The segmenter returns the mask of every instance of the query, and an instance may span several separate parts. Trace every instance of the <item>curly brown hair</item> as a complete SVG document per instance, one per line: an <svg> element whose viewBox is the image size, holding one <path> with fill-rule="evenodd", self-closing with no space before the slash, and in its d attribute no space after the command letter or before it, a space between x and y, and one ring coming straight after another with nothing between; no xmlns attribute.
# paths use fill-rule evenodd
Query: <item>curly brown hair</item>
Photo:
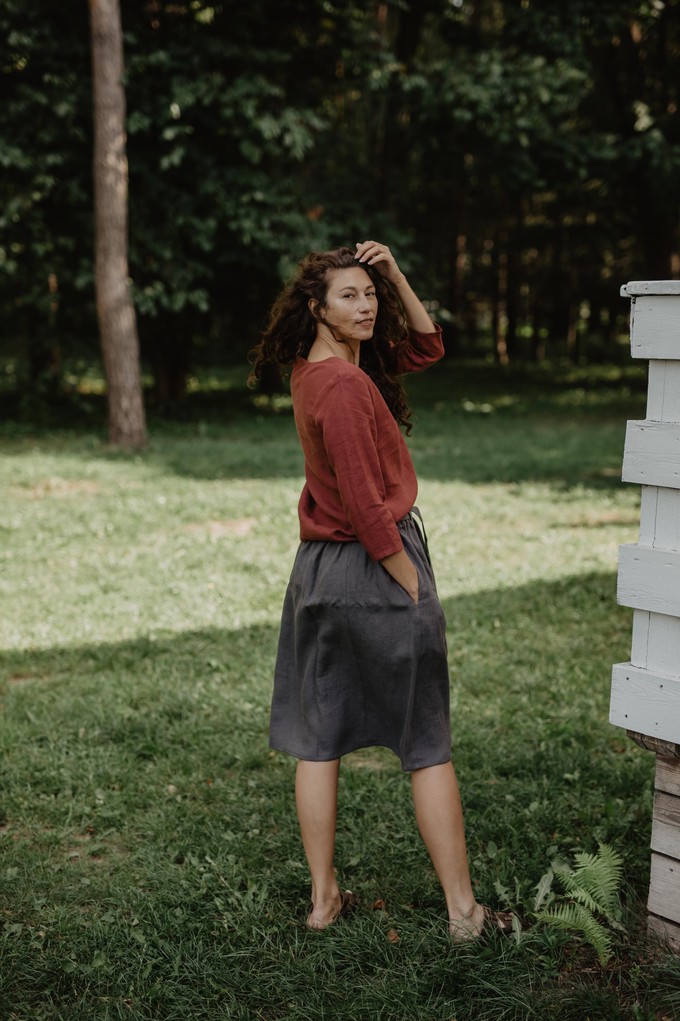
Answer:
<svg viewBox="0 0 680 1021"><path fill-rule="evenodd" d="M363 342L360 349L360 366L375 383L395 420L409 435L411 414L404 390L397 377L399 353L408 343L408 330L402 307L392 286L376 268L357 262L354 250L347 246L330 251L309 253L299 264L295 275L278 296L271 309L268 323L259 343L250 354L253 366L247 382L252 386L260 379L265 365L291 366L298 357L306 357L316 337L317 321L308 307L311 298L322 307L326 300L330 273L336 270L359 266L367 272L375 286L378 305L372 340Z"/></svg>

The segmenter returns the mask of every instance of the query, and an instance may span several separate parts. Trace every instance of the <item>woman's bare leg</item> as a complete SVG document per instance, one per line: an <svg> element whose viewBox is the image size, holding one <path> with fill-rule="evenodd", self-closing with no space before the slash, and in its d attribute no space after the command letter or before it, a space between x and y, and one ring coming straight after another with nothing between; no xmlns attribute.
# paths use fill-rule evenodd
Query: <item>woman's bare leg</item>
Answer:
<svg viewBox="0 0 680 1021"><path fill-rule="evenodd" d="M476 903L469 874L461 800L453 765L449 763L413 771L411 775L414 806L419 829L443 889L447 904L450 930L453 936L463 939L476 936L483 927L483 907Z"/></svg>
<svg viewBox="0 0 680 1021"><path fill-rule="evenodd" d="M340 759L327 762L298 761L296 776L296 804L302 839L311 876L311 897L313 908L306 922L311 928L323 928L335 919L341 905L341 897L333 867L337 810L337 791Z"/></svg>

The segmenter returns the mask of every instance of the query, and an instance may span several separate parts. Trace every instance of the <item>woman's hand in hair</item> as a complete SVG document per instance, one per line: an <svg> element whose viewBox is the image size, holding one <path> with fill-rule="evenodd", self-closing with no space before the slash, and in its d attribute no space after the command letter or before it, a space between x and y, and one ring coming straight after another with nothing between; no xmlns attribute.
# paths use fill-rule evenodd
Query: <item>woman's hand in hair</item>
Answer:
<svg viewBox="0 0 680 1021"><path fill-rule="evenodd" d="M356 257L358 264L374 266L394 287L402 305L407 323L414 331L425 333L432 333L435 328L429 314L410 286L404 274L399 268L393 255L387 246L374 241L367 241L356 244Z"/></svg>
<svg viewBox="0 0 680 1021"><path fill-rule="evenodd" d="M359 263L373 266L394 285L396 286L405 278L389 248L383 244L371 240L356 244L356 253L355 257Z"/></svg>

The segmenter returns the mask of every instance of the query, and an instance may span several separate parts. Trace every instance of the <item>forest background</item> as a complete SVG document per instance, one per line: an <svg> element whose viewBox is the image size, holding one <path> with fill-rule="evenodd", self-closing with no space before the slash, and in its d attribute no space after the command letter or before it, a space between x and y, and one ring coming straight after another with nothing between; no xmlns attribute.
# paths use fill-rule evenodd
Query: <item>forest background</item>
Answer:
<svg viewBox="0 0 680 1021"><path fill-rule="evenodd" d="M130 202L130 266L145 370L157 404L181 401L194 372L242 362L257 337L273 295L305 251L375 237L388 243L445 330L449 355L486 357L500 362L549 359L620 361L626 358L625 315L618 287L627 280L677 277L680 273L680 115L678 108L680 5L674 0L474 0L339 2L330 0L121 1L125 48ZM99 358L93 282L92 111L88 5L0 0L1 79L0 128L0 301L3 404L9 415L65 389L76 393Z"/></svg>

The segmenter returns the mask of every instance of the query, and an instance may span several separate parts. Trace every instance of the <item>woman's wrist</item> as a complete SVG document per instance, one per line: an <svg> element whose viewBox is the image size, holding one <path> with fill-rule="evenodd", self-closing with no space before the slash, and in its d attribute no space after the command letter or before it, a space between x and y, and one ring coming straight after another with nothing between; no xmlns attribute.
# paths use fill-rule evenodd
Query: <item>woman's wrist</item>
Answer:
<svg viewBox="0 0 680 1021"><path fill-rule="evenodd" d="M414 602L418 602L419 588L419 579L417 569L404 549L396 553L392 554L380 560L381 564L398 584L407 592Z"/></svg>

